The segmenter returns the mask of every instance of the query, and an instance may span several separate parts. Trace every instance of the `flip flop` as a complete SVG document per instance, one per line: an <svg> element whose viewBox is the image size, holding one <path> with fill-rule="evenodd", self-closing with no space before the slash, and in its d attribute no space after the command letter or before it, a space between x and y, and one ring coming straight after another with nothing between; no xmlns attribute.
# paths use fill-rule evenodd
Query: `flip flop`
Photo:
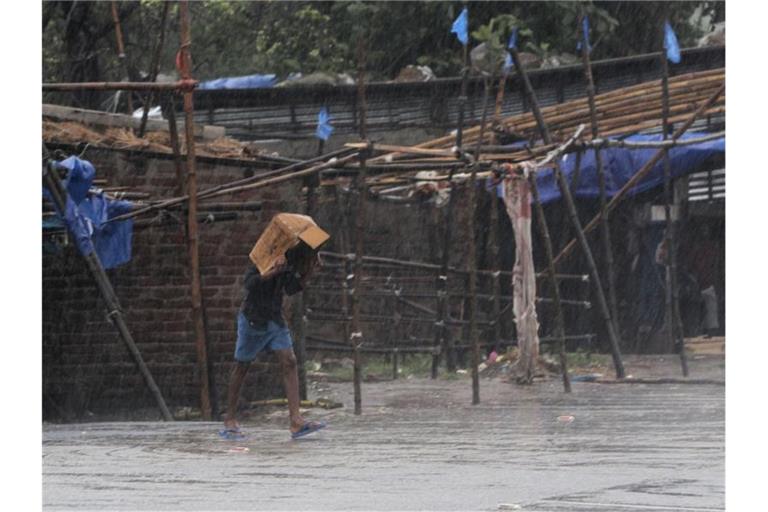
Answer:
<svg viewBox="0 0 768 512"><path fill-rule="evenodd" d="M311 421L303 424L301 428L298 431L290 433L293 440L318 431L326 427L326 423L322 422L317 422Z"/></svg>
<svg viewBox="0 0 768 512"><path fill-rule="evenodd" d="M242 440L246 438L245 434L238 428L226 428L218 432L219 436L223 439L231 441Z"/></svg>

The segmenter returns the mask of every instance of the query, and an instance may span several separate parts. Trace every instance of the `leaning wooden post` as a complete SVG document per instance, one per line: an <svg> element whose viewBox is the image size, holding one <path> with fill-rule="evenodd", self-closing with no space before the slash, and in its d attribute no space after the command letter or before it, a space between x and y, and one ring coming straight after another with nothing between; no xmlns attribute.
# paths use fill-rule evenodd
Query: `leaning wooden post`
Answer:
<svg viewBox="0 0 768 512"><path fill-rule="evenodd" d="M204 420L211 420L212 416L210 397L207 352L207 346L203 313L199 258L199 247L197 215L197 185L195 151L193 94L192 89L186 88L183 93L185 117L185 126L187 165L187 192L189 196L188 209L188 227L187 238L190 263L192 313L199 375L202 416ZM182 80L191 80L190 26L188 10L188 0L182 0L179 5L181 46L181 63L180 72Z"/></svg>
<svg viewBox="0 0 768 512"><path fill-rule="evenodd" d="M362 291L363 257L363 243L365 228L365 220L367 193L366 175L367 175L366 161L371 151L370 145L359 153L359 170L356 178L357 204L357 209L355 221L355 253L353 287L350 294L352 306L352 324L350 336L350 342L353 348L354 414L359 416L362 412L361 397L362 363L359 348L363 341L363 335L360 320L360 295ZM367 141L367 108L365 94L365 48L362 34L358 40L357 46L358 62L358 100L360 136L361 140Z"/></svg>
<svg viewBox="0 0 768 512"><path fill-rule="evenodd" d="M128 82L130 80L127 59L124 46L124 42L120 22L117 5L117 1L111 1L111 12L115 30L118 53L118 58L124 73L126 74ZM133 110L133 105L130 91L127 91L127 100L128 114L132 116Z"/></svg>
<svg viewBox="0 0 768 512"><path fill-rule="evenodd" d="M598 179L601 217L601 229L603 252L605 264L606 280L609 306L614 325L615 332L619 335L620 329L615 282L614 263L607 207L605 171L601 152L599 147L595 147L594 151L596 162ZM586 88L590 113L591 139L598 139L599 131L595 98L596 94L590 59L590 47L587 33L583 31L582 44L582 60L586 82ZM582 5L582 19L585 14Z"/></svg>
<svg viewBox="0 0 768 512"><path fill-rule="evenodd" d="M117 329L139 369L146 384L155 399L165 421L173 421L173 417L168 408L161 393L140 353L124 320L121 306L107 275L96 252L92 251L87 255L83 255L87 265L97 284L108 309L108 318ZM58 209L62 213L66 211L67 193L54 169L49 162L45 164L43 177L45 185Z"/></svg>
<svg viewBox="0 0 768 512"><path fill-rule="evenodd" d="M677 276L676 224L672 214L672 206L674 202L674 193L672 185L671 168L668 149L664 148L663 153L664 189L665 201L664 205L666 226L665 239L667 251L667 260L665 264L665 295L667 306L667 327L674 349L679 351L682 373L685 378L689 373L684 341L684 335L679 310L679 294ZM662 48L659 56L661 65L662 73L661 85L662 89L662 140L667 140L669 133L669 89L668 84L669 72L666 52L664 46L664 23L662 23L661 34Z"/></svg>
<svg viewBox="0 0 768 512"><path fill-rule="evenodd" d="M558 160L553 160L554 170L560 191L564 199L578 239L588 264L592 278L595 282L596 292L600 309L607 329L617 378L625 378L625 373L620 351L618 336L613 327L613 323L595 262L590 248L583 231L567 181L564 176ZM538 101L527 74L520 62L519 54L516 48L511 48L513 61L518 73L522 77L540 133L545 144L550 145L552 141L550 134L539 107Z"/></svg>
<svg viewBox="0 0 768 512"><path fill-rule="evenodd" d="M164 2L163 7L160 24L158 37L153 58L151 74L151 81L156 82L159 70L161 54L165 35L166 22L168 11L170 6L170 2ZM150 90L147 94L144 102L138 136L143 138L145 131L150 107L154 97L154 91Z"/></svg>

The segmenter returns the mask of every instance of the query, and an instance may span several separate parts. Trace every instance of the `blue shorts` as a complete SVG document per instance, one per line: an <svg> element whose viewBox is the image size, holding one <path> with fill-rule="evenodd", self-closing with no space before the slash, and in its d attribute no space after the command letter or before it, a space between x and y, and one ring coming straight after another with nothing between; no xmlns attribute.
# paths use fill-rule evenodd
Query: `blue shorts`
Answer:
<svg viewBox="0 0 768 512"><path fill-rule="evenodd" d="M237 324L237 339L235 351L235 360L242 362L250 362L255 359L258 353L268 348L273 351L288 349L292 349L292 339L289 330L285 327L278 324L273 321L269 321L266 326L258 327L254 327L246 318L242 311L238 313Z"/></svg>

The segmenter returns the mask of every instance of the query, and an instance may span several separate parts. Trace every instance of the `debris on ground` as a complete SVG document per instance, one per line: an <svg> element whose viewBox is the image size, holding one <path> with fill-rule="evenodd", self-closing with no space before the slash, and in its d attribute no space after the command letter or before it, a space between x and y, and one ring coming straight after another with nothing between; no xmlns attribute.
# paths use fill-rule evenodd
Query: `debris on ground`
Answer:
<svg viewBox="0 0 768 512"><path fill-rule="evenodd" d="M343 404L326 398L320 398L313 400L300 400L300 406L307 408L317 407L327 409L334 409L343 407ZM252 401L248 404L252 407L267 406L287 406L289 401L285 398L280 398L278 399L272 399Z"/></svg>

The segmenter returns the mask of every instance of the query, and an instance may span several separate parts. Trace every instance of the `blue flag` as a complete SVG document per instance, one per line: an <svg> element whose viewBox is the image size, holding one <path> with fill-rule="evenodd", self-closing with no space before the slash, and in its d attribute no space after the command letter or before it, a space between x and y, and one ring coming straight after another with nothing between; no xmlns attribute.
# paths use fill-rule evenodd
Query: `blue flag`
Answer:
<svg viewBox="0 0 768 512"><path fill-rule="evenodd" d="M584 16L582 20L582 35L577 43L576 47L577 51L581 51L584 39L587 41L587 52L591 54L591 46L589 43L589 35L590 27L589 23L588 16Z"/></svg>
<svg viewBox="0 0 768 512"><path fill-rule="evenodd" d="M464 45L468 45L468 11L465 7L454 22L452 26L451 32L456 34L459 41Z"/></svg>
<svg viewBox="0 0 768 512"><path fill-rule="evenodd" d="M511 49L513 48L517 48L518 27L515 27L512 32L510 36L508 41L507 48Z"/></svg>
<svg viewBox="0 0 768 512"><path fill-rule="evenodd" d="M677 38L671 26L667 20L664 26L664 47L666 50L668 60L676 64L680 62L681 60L680 50Z"/></svg>
<svg viewBox="0 0 768 512"><path fill-rule="evenodd" d="M327 141L331 135L334 129L334 127L330 125L331 116L328 113L326 107L322 107L318 114L318 122L316 130L316 137L324 141Z"/></svg>

